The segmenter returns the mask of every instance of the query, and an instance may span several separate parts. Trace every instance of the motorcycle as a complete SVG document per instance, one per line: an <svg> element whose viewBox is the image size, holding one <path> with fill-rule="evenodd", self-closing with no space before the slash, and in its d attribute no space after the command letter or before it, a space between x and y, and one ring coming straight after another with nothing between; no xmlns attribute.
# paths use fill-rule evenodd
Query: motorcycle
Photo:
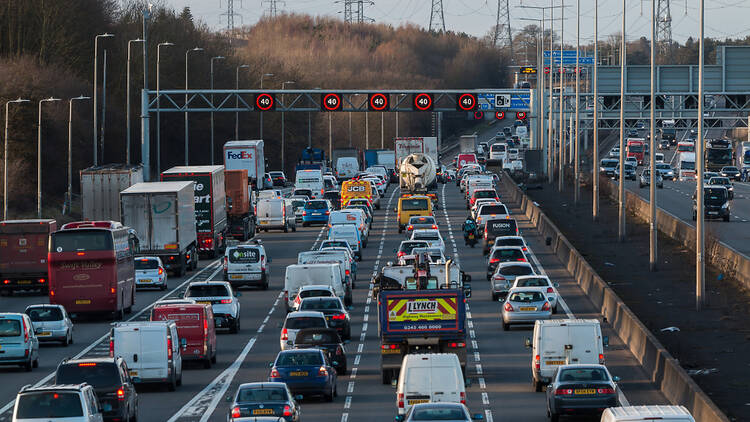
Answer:
<svg viewBox="0 0 750 422"><path fill-rule="evenodd" d="M466 237L465 242L466 245L468 245L472 248L474 248L477 243L477 241L476 236L474 232L470 232Z"/></svg>

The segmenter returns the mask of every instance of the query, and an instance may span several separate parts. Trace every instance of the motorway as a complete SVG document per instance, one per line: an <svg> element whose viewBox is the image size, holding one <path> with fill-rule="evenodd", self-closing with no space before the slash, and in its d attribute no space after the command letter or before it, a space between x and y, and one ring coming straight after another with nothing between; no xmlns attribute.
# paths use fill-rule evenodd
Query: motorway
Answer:
<svg viewBox="0 0 750 422"><path fill-rule="evenodd" d="M229 407L224 396L234 391L239 383L266 380L269 364L278 352L279 327L285 314L279 303L285 266L296 263L296 253L314 248L326 236L320 227L299 228L296 233L264 233L260 236L271 259L271 287L268 291L241 290L242 328L239 334L219 334L217 362L211 369L186 365L182 386L172 393L155 386L139 387L140 421L224 421ZM524 347L524 339L531 336L531 325L503 333L499 317L501 305L491 301L488 282L484 278L486 263L480 249L463 246L461 225L466 215L464 199L454 184L441 185L441 207L436 213L446 245L446 254L456 259L473 278L473 296L468 302L467 326L469 330L467 374L472 383L467 390L467 404L472 413L483 413L488 421L546 421L545 394L533 392L531 377L531 352ZM393 251L403 238L398 234L393 209L398 192L391 186L383 199L385 206L376 215L369 241L361 261L352 310L352 341L346 346L351 373L338 378L338 396L333 403L323 403L315 399L302 401L303 421L391 421L396 413L395 388L381 383L379 368L379 340L377 334L377 312L368 281L373 273L395 257ZM29 373L13 368L1 368L0 403L0 421L9 420L9 409L17 391L25 384L48 383L59 360L67 356L94 356L108 354L106 339L110 321L76 321L75 343L69 347L41 346L40 367ZM523 217L516 215L523 235L534 254L533 263L539 272L545 272L560 285L559 291L564 301L561 312L556 317L598 318L594 308L569 274ZM651 383L634 358L607 324L603 324L603 332L610 337L610 346L605 355L610 372L621 377L622 403L639 404L665 404L666 400ZM180 296L187 282L222 277L218 261L204 260L200 269L184 278L170 278L167 298ZM153 302L166 295L162 292L138 291L137 305L129 319L144 320ZM46 302L46 297L27 295L2 298L4 311L21 312L28 304ZM517 214L516 204L507 204Z"/></svg>

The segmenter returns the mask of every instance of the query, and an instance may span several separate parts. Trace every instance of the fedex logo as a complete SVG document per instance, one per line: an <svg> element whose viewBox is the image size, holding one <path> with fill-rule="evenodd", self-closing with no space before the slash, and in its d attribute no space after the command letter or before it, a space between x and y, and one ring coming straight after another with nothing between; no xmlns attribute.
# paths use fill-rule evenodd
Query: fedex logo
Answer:
<svg viewBox="0 0 750 422"><path fill-rule="evenodd" d="M251 159L253 158L252 153L251 151L241 150L243 151L237 151L227 150L227 154L226 159Z"/></svg>

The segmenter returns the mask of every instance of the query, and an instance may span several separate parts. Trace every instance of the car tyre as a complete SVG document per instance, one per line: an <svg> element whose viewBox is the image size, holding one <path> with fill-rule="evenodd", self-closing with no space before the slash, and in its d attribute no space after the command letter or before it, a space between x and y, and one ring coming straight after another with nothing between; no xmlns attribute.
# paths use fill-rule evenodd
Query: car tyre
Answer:
<svg viewBox="0 0 750 422"><path fill-rule="evenodd" d="M29 360L22 365L22 368L24 368L25 372L31 372L32 370L33 364L31 358L29 358Z"/></svg>
<svg viewBox="0 0 750 422"><path fill-rule="evenodd" d="M292 232L296 232L296 224L292 226Z"/></svg>
<svg viewBox="0 0 750 422"><path fill-rule="evenodd" d="M209 351L209 357L208 357L203 361L203 365L204 369L210 369L212 364L212 358L210 357L211 353L211 351Z"/></svg>
<svg viewBox="0 0 750 422"><path fill-rule="evenodd" d="M350 340L351 338L351 328L352 327L348 326L344 334L344 340Z"/></svg>
<svg viewBox="0 0 750 422"><path fill-rule="evenodd" d="M283 229L284 233L288 233L289 229L288 224L285 224Z"/></svg>
<svg viewBox="0 0 750 422"><path fill-rule="evenodd" d="M391 370L389 370L381 369L382 383L382 384L386 385L391 384L392 379L392 375Z"/></svg>
<svg viewBox="0 0 750 422"><path fill-rule="evenodd" d="M172 392L176 390L177 383L176 376L173 374L168 383L167 386L168 391Z"/></svg>
<svg viewBox="0 0 750 422"><path fill-rule="evenodd" d="M503 322L503 331L508 331L510 328L510 324L509 324L505 322Z"/></svg>
<svg viewBox="0 0 750 422"><path fill-rule="evenodd" d="M178 378L177 379L176 384L177 386L181 386L182 384L182 371L181 371Z"/></svg>
<svg viewBox="0 0 750 422"><path fill-rule="evenodd" d="M723 217L723 221L728 222L730 221L730 216L728 213L727 215Z"/></svg>
<svg viewBox="0 0 750 422"><path fill-rule="evenodd" d="M398 233L403 233L403 228L400 226L399 225Z"/></svg>
<svg viewBox="0 0 750 422"><path fill-rule="evenodd" d="M309 225L309 223L308 222L304 222L302 223L303 227L308 227Z"/></svg>
<svg viewBox="0 0 750 422"><path fill-rule="evenodd" d="M560 415L555 413L550 413L549 416L550 422L558 422L559 420Z"/></svg>
<svg viewBox="0 0 750 422"><path fill-rule="evenodd" d="M216 351L214 350L212 351L211 362L212 364L216 364L217 360L217 358Z"/></svg>
<svg viewBox="0 0 750 422"><path fill-rule="evenodd" d="M542 382L540 381L533 380L533 383L535 392L542 392Z"/></svg>

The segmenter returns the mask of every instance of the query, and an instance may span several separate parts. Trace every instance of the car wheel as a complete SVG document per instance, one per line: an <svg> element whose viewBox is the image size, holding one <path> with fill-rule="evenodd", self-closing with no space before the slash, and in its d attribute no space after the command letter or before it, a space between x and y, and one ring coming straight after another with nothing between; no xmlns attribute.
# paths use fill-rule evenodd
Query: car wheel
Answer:
<svg viewBox="0 0 750 422"><path fill-rule="evenodd" d="M324 396L324 401L327 402L332 402L334 395L333 388L332 386L330 393L325 393Z"/></svg>
<svg viewBox="0 0 750 422"><path fill-rule="evenodd" d="M723 221L728 222L730 221L730 215L727 215L723 217Z"/></svg>
<svg viewBox="0 0 750 422"><path fill-rule="evenodd" d="M213 350L213 354L211 358L211 362L212 364L216 364L217 360L216 352L214 351Z"/></svg>
<svg viewBox="0 0 750 422"><path fill-rule="evenodd" d="M181 371L178 378L177 379L176 384L177 386L181 386L182 384L182 371Z"/></svg>
<svg viewBox="0 0 750 422"><path fill-rule="evenodd" d="M549 416L550 422L558 422L560 417L559 414L552 413L551 412Z"/></svg>
<svg viewBox="0 0 750 422"><path fill-rule="evenodd" d="M211 368L212 360L210 356L211 354L209 350L209 357L208 357L204 360L203 365L204 369L209 369Z"/></svg>
<svg viewBox="0 0 750 422"><path fill-rule="evenodd" d="M392 374L390 370L381 369L382 383L382 384L387 385L391 383L392 379Z"/></svg>
<svg viewBox="0 0 750 422"><path fill-rule="evenodd" d="M399 226L398 233L402 233L403 232L403 228Z"/></svg>
<svg viewBox="0 0 750 422"><path fill-rule="evenodd" d="M541 392L542 390L542 382L540 381L533 380L533 383L535 392Z"/></svg>
<svg viewBox="0 0 750 422"><path fill-rule="evenodd" d="M508 331L510 327L511 326L507 323L503 322L503 331Z"/></svg>
<svg viewBox="0 0 750 422"><path fill-rule="evenodd" d="M283 229L284 233L287 233L289 229L288 224L285 224Z"/></svg>
<svg viewBox="0 0 750 422"><path fill-rule="evenodd" d="M302 223L303 227L308 227L309 225L309 223L305 222Z"/></svg>
<svg viewBox="0 0 750 422"><path fill-rule="evenodd" d="M552 313L555 314L559 313L558 312L558 308L557 305L552 309Z"/></svg>
<svg viewBox="0 0 750 422"><path fill-rule="evenodd" d="M346 340L350 340L351 338L351 329L349 325L346 330L344 335L344 339Z"/></svg>
<svg viewBox="0 0 750 422"><path fill-rule="evenodd" d="M176 390L177 380L176 381L176 376L173 374L168 383L167 386L168 391L172 392Z"/></svg>
<svg viewBox="0 0 750 422"><path fill-rule="evenodd" d="M296 232L296 224L292 226L292 232Z"/></svg>
<svg viewBox="0 0 750 422"><path fill-rule="evenodd" d="M31 358L29 358L29 360L22 365L21 365L23 369L27 372L31 372L33 365Z"/></svg>

